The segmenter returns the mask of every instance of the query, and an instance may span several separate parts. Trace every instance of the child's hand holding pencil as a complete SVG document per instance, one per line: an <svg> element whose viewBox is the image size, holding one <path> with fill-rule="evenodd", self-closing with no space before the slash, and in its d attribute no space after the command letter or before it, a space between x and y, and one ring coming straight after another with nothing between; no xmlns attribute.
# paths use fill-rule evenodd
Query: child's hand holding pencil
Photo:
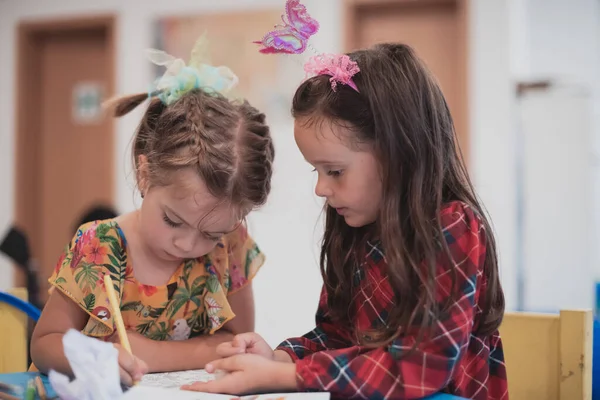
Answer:
<svg viewBox="0 0 600 400"><path fill-rule="evenodd" d="M127 386L131 386L139 382L144 374L148 373L148 366L144 361L133 355L127 334L120 311L119 303L112 285L112 281L109 275L105 275L104 280L105 286L115 322L117 332L119 336L120 344L113 344L119 351L119 355L118 359L120 368L120 376L122 384Z"/></svg>
<svg viewBox="0 0 600 400"><path fill-rule="evenodd" d="M113 344L119 351L118 361L119 361L121 383L126 386L131 386L138 383L141 379L148 371L148 367L144 361L133 355L122 346L118 344Z"/></svg>

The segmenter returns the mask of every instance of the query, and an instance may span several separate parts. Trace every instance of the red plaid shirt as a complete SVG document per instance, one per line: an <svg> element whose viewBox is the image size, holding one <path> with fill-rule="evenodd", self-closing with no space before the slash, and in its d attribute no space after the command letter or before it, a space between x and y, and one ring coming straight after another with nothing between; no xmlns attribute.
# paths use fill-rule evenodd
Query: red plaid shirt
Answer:
<svg viewBox="0 0 600 400"><path fill-rule="evenodd" d="M483 270L486 250L484 228L471 209L463 203L452 202L442 210L441 221L452 259L441 253L437 260L436 295L440 306L449 298L452 275L449 271L456 270L457 287L462 294L436 324L432 333L426 336L413 352L409 352L416 340L417 327L406 329L404 334L385 347L369 348L359 345L350 330L341 328L331 321L327 312L326 291L322 291L316 318L316 328L302 337L285 340L278 349L286 351L296 363L297 384L300 391L329 391L333 397L376 399L415 399L425 397L441 391L472 399L508 399L506 372L501 341L498 331L489 336L479 336L472 332L483 314L478 301L486 286ZM385 275L385 256L377 243L368 243L367 256L357 273L357 281L354 286L355 323L358 333L386 323L386 316L395 304L393 291Z"/></svg>

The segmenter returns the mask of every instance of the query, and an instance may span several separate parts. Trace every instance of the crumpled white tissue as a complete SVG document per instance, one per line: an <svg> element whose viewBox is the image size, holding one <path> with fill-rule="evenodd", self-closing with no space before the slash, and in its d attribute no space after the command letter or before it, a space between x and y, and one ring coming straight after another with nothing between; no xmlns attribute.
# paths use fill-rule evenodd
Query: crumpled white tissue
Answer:
<svg viewBox="0 0 600 400"><path fill-rule="evenodd" d="M75 378L72 382L69 377L53 370L49 371L49 380L57 395L63 400L100 400L117 399L123 396L120 380L118 357L118 351L112 344L88 337L76 330L71 329L63 337L64 352L73 372Z"/></svg>

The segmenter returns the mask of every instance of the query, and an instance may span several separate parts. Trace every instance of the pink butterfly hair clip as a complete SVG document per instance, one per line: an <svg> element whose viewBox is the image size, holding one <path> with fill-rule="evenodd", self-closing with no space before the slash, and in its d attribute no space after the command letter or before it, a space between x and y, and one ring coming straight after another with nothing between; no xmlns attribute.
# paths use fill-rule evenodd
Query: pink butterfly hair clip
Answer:
<svg viewBox="0 0 600 400"><path fill-rule="evenodd" d="M282 15L283 25L276 25L274 30L267 33L261 41L252 42L264 46L258 51L268 54L280 53L291 54L299 54L303 53L308 45L307 42L310 37L317 33L319 27L319 23L309 15L304 5L300 4L300 0L287 0L285 7L285 16Z"/></svg>
<svg viewBox="0 0 600 400"><path fill-rule="evenodd" d="M311 75L326 75L330 76L330 79L332 90L336 91L337 85L339 83L349 86L357 92L360 92L352 79L353 76L360 71L357 63L349 58L349 56L344 54L321 54L310 58L303 67L308 77Z"/></svg>

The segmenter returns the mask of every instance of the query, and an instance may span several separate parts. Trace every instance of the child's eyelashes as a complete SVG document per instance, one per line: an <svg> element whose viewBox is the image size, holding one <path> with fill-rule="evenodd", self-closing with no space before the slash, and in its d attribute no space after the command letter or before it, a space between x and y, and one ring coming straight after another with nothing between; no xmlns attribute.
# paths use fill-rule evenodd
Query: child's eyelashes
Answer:
<svg viewBox="0 0 600 400"><path fill-rule="evenodd" d="M170 219L167 215L168 214L163 214L163 219L167 225L168 225L174 228L180 227L183 224L179 223L178 223Z"/></svg>
<svg viewBox="0 0 600 400"><path fill-rule="evenodd" d="M206 239L207 239L211 241L216 242L220 241L221 237L222 236L213 236L207 235L205 234Z"/></svg>
<svg viewBox="0 0 600 400"><path fill-rule="evenodd" d="M182 224L184 223L172 221L171 217L170 219L166 213L163 213L163 219L165 223L169 226L173 228L178 228L184 225ZM206 233L202 232L201 233L206 239L214 242L218 242L222 239L222 235L214 236L216 235L210 235Z"/></svg>
<svg viewBox="0 0 600 400"><path fill-rule="evenodd" d="M326 173L328 176L337 177L341 176L343 170L328 170ZM317 170L315 167L312 171L312 172L316 172Z"/></svg>

